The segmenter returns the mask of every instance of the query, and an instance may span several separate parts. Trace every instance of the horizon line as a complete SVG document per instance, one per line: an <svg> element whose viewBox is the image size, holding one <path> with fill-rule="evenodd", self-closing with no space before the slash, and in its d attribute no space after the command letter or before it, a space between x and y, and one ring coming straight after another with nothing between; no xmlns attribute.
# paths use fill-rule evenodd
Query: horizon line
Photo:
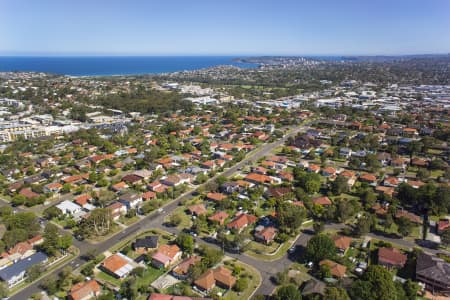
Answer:
<svg viewBox="0 0 450 300"><path fill-rule="evenodd" d="M355 57L390 57L413 56L441 56L450 55L450 52L424 52L422 53L414 53L392 54L387 53L371 54L255 54L184 54L120 54L113 54L109 53L99 54L92 53L90 54L86 53L80 54L31 54L4 54L0 53L0 57L40 57L44 58L63 57L237 57L235 58L244 57L340 57L338 56L346 57L350 56Z"/></svg>

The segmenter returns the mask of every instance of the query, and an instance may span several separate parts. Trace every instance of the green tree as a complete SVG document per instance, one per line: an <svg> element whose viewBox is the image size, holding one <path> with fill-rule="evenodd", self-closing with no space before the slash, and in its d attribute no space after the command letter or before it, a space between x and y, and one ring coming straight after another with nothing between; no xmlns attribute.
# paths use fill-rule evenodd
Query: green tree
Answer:
<svg viewBox="0 0 450 300"><path fill-rule="evenodd" d="M4 299L5 298L8 296L9 292L9 290L6 284L7 283L1 282L0 283L0 298Z"/></svg>
<svg viewBox="0 0 450 300"><path fill-rule="evenodd" d="M313 237L308 241L305 254L308 259L316 263L324 259L332 259L336 254L336 248L334 242L331 238L324 234L318 234Z"/></svg>
<svg viewBox="0 0 450 300"><path fill-rule="evenodd" d="M403 284L403 288L405 292L405 294L408 300L413 300L417 299L417 294L420 288L418 284L410 279L409 279Z"/></svg>
<svg viewBox="0 0 450 300"><path fill-rule="evenodd" d="M277 291L274 297L274 300L301 300L302 298L299 290L296 286L292 284L288 284L288 285L281 286Z"/></svg>
<svg viewBox="0 0 450 300"><path fill-rule="evenodd" d="M234 287L233 287L236 292L241 292L245 290L248 286L248 279L245 277L240 277L236 282Z"/></svg>
<svg viewBox="0 0 450 300"><path fill-rule="evenodd" d="M323 300L350 300L350 298L347 293L345 289L337 287L327 287L325 291L325 296L324 294Z"/></svg>
<svg viewBox="0 0 450 300"><path fill-rule="evenodd" d="M41 274L43 271L43 266L40 264L36 264L32 266L26 271L26 281L28 282L32 282L39 278Z"/></svg>
<svg viewBox="0 0 450 300"><path fill-rule="evenodd" d="M389 212L387 215L386 213L386 218L384 224L384 229L385 231L390 229L392 226L394 222L393 219L392 215Z"/></svg>
<svg viewBox="0 0 450 300"><path fill-rule="evenodd" d="M363 275L360 280L355 281L352 286L350 290L350 295L351 299L371 300L382 299L395 299L397 293L392 274L387 270L383 267L378 265L371 265Z"/></svg>
<svg viewBox="0 0 450 300"><path fill-rule="evenodd" d="M302 207L294 205L288 202L279 202L276 206L277 219L279 224L280 230L284 232L293 232L298 229L301 225L303 221L306 214L305 210Z"/></svg>
<svg viewBox="0 0 450 300"><path fill-rule="evenodd" d="M324 264L320 266L320 278L324 279L326 278L330 278L331 276L331 270L329 266L325 264Z"/></svg>
<svg viewBox="0 0 450 300"><path fill-rule="evenodd" d="M336 177L336 178L331 184L331 190L334 195L339 195L343 193L347 192L348 188L348 179L345 177L340 175Z"/></svg>
<svg viewBox="0 0 450 300"><path fill-rule="evenodd" d="M110 232L114 223L112 217L111 210L104 208L97 208L92 210L89 216L80 223L79 234L86 236L104 236Z"/></svg>
<svg viewBox="0 0 450 300"><path fill-rule="evenodd" d="M441 242L445 245L447 246L450 245L450 227L448 227L442 232L441 237Z"/></svg>
<svg viewBox="0 0 450 300"><path fill-rule="evenodd" d="M65 183L61 189L61 193L64 193L65 194L70 192L71 190L71 184L69 183Z"/></svg>
<svg viewBox="0 0 450 300"><path fill-rule="evenodd" d="M50 220L54 218L56 218L62 215L62 211L58 208L55 206L50 206L43 211L43 215L45 219Z"/></svg>
<svg viewBox="0 0 450 300"><path fill-rule="evenodd" d="M42 248L48 255L52 256L56 254L59 248L59 235L58 233L59 231L57 226L51 223L47 223L45 227L43 237L44 241L41 246Z"/></svg>
<svg viewBox="0 0 450 300"><path fill-rule="evenodd" d="M413 224L410 220L405 217L401 217L396 220L396 223L398 227L398 232L404 237L410 235L413 229Z"/></svg>
<svg viewBox="0 0 450 300"><path fill-rule="evenodd" d="M306 192L310 193L308 194L313 194L319 192L321 184L320 181L311 179L306 181L304 187Z"/></svg>
<svg viewBox="0 0 450 300"><path fill-rule="evenodd" d="M207 267L210 268L212 267L221 261L223 257L223 255L222 251L207 246L203 246L200 251L202 253L203 257L202 262L204 262Z"/></svg>
<svg viewBox="0 0 450 300"><path fill-rule="evenodd" d="M192 254L194 249L194 240L192 236L186 233L182 232L180 233L179 233L175 241L178 246L187 254Z"/></svg>
<svg viewBox="0 0 450 300"><path fill-rule="evenodd" d="M313 228L315 233L317 234L321 233L324 229L324 223L319 221L315 221L313 224Z"/></svg>
<svg viewBox="0 0 450 300"><path fill-rule="evenodd" d="M72 235L70 234L65 234L61 236L60 236L58 240L58 247L61 249L66 250L72 245L73 239Z"/></svg>
<svg viewBox="0 0 450 300"><path fill-rule="evenodd" d="M168 223L172 226L177 226L181 224L182 220L182 216L178 213L173 213L169 218L169 219Z"/></svg>
<svg viewBox="0 0 450 300"><path fill-rule="evenodd" d="M361 236L365 235L370 232L372 227L374 226L373 221L371 215L364 215L359 218L354 229L354 232L356 236Z"/></svg>

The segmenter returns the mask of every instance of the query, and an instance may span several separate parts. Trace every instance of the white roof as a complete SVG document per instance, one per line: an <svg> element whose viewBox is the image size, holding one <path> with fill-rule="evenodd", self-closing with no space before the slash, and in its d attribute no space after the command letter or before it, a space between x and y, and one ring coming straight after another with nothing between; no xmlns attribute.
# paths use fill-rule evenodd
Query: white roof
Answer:
<svg viewBox="0 0 450 300"><path fill-rule="evenodd" d="M76 211L81 210L81 206L78 205L68 200L66 200L57 205L55 206L58 208L64 213L70 212L71 213L75 212Z"/></svg>

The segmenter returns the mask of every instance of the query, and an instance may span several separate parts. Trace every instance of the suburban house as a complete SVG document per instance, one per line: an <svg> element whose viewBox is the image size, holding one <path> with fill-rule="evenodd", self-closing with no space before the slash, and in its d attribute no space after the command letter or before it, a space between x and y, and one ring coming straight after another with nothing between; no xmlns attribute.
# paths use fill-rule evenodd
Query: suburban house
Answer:
<svg viewBox="0 0 450 300"><path fill-rule="evenodd" d="M114 221L115 220L119 219L121 215L126 213L127 209L125 205L120 202L115 202L105 207L110 210L112 215Z"/></svg>
<svg viewBox="0 0 450 300"><path fill-rule="evenodd" d="M347 148L343 147L345 148L340 148L339 152L339 156L343 157L348 158L352 155L352 150L349 148Z"/></svg>
<svg viewBox="0 0 450 300"><path fill-rule="evenodd" d="M118 192L119 192L124 189L128 188L128 186L125 182L121 181L122 182L119 182L115 184L111 187L113 191Z"/></svg>
<svg viewBox="0 0 450 300"><path fill-rule="evenodd" d="M222 266L220 266L214 269L209 270L199 277L194 283L195 287L196 287L201 291L208 292L217 285L223 288L230 289L233 287L236 282L236 278L232 275L232 271Z"/></svg>
<svg viewBox="0 0 450 300"><path fill-rule="evenodd" d="M338 278L342 278L345 276L347 268L346 266L342 265L330 260L326 259L319 262L319 264L320 266L325 265L329 267L332 276Z"/></svg>
<svg viewBox="0 0 450 300"><path fill-rule="evenodd" d="M127 276L135 267L133 260L125 255L121 253L117 253L110 256L104 260L101 264L100 268L111 275L117 278L123 278Z"/></svg>
<svg viewBox="0 0 450 300"><path fill-rule="evenodd" d="M156 193L161 193L165 192L168 188L168 186L164 184L163 184L159 181L155 181L147 185L147 188Z"/></svg>
<svg viewBox="0 0 450 300"><path fill-rule="evenodd" d="M153 293L149 296L148 300L197 300L204 299L202 300L207 300L210 298L195 298L184 296L177 296L162 294L157 293Z"/></svg>
<svg viewBox="0 0 450 300"><path fill-rule="evenodd" d="M255 231L254 236L257 241L267 244L271 243L275 238L277 231L273 226L263 227L265 226L260 225L255 228Z"/></svg>
<svg viewBox="0 0 450 300"><path fill-rule="evenodd" d="M138 207L143 201L142 196L138 194L134 193L126 193L128 194L121 195L119 198L119 202L120 202L126 206L127 210L134 209Z"/></svg>
<svg viewBox="0 0 450 300"><path fill-rule="evenodd" d="M448 219L441 219L437 222L436 223L436 231L439 235L443 233L443 231L449 227L450 227L450 220Z"/></svg>
<svg viewBox="0 0 450 300"><path fill-rule="evenodd" d="M216 202L221 201L227 198L227 196L221 193L216 193L208 192L206 198L208 199L206 200L214 201Z"/></svg>
<svg viewBox="0 0 450 300"><path fill-rule="evenodd" d="M44 186L43 191L44 189L44 193L58 193L61 189L63 187L61 183L57 182L52 182L54 183L50 183Z"/></svg>
<svg viewBox="0 0 450 300"><path fill-rule="evenodd" d="M326 284L323 282L316 279L311 279L307 281L302 290L302 296L315 295L320 295L324 296L325 294Z"/></svg>
<svg viewBox="0 0 450 300"><path fill-rule="evenodd" d="M388 268L394 268L392 267L400 268L404 267L405 264L407 260L407 255L403 254L399 249L393 248L382 247L378 249L378 264L382 265Z"/></svg>
<svg viewBox="0 0 450 300"><path fill-rule="evenodd" d="M377 181L377 179L375 175L367 173L360 175L359 179L361 182L365 182L371 185L376 185Z"/></svg>
<svg viewBox="0 0 450 300"><path fill-rule="evenodd" d="M246 181L256 184L271 184L273 183L273 179L270 177L269 176L255 173L249 173L245 178Z"/></svg>
<svg viewBox="0 0 450 300"><path fill-rule="evenodd" d="M440 292L447 296L450 295L450 264L439 258L434 256L429 255L422 252L417 255L416 270L416 280L425 284L427 289L432 290L430 291Z"/></svg>
<svg viewBox="0 0 450 300"><path fill-rule="evenodd" d="M172 270L172 274L177 278L181 280L183 280L187 278L188 272L190 267L195 264L201 261L201 257L199 256L195 256L195 255L186 259L179 264Z"/></svg>
<svg viewBox="0 0 450 300"><path fill-rule="evenodd" d="M93 199L91 195L87 194L83 194L78 196L73 201L84 209L89 211L94 209L96 207L89 203L93 200L91 199Z"/></svg>
<svg viewBox="0 0 450 300"><path fill-rule="evenodd" d="M0 279L6 283L9 288L25 280L27 270L33 265L46 263L48 260L48 256L41 252L36 252L36 253L24 259L20 260L9 266L0 270Z"/></svg>
<svg viewBox="0 0 450 300"><path fill-rule="evenodd" d="M136 185L142 183L142 177L139 176L134 174L129 174L123 177L122 176L122 181L128 184L129 185Z"/></svg>
<svg viewBox="0 0 450 300"><path fill-rule="evenodd" d="M332 237L332 239L334 242L337 249L340 253L345 254L348 249L349 248L352 241L352 238L346 236L340 235L336 235Z"/></svg>
<svg viewBox="0 0 450 300"><path fill-rule="evenodd" d="M33 245L32 245L26 241L24 242L20 242L18 243L8 251L8 255L19 254L22 259L30 256L35 253L35 250L33 249Z"/></svg>
<svg viewBox="0 0 450 300"><path fill-rule="evenodd" d="M97 281L93 279L86 282L81 282L76 284L71 288L70 293L68 296L68 300L87 300L97 298L101 293L101 288Z"/></svg>
<svg viewBox="0 0 450 300"><path fill-rule="evenodd" d="M322 197L317 197L313 199L312 200L314 205L320 205L324 206L331 205L332 203L330 199L326 196L320 196Z"/></svg>
<svg viewBox="0 0 450 300"><path fill-rule="evenodd" d="M144 254L151 250L156 249L158 246L158 236L145 236L147 237L136 239L136 240L133 244L133 250L140 254Z"/></svg>
<svg viewBox="0 0 450 300"><path fill-rule="evenodd" d="M239 231L251 224L255 223L257 221L257 217L252 215L248 215L248 214L243 213L239 215L229 223L227 224L227 228L230 229L235 229Z"/></svg>
<svg viewBox="0 0 450 300"><path fill-rule="evenodd" d="M223 225L225 221L229 216L225 211L219 211L209 217L208 220L213 222L217 222L221 225Z"/></svg>
<svg viewBox="0 0 450 300"><path fill-rule="evenodd" d="M421 217L416 215L416 214L409 212L405 210L398 210L395 215L395 218L399 218L403 217L408 219L412 222L416 224L422 224L422 220Z"/></svg>
<svg viewBox="0 0 450 300"><path fill-rule="evenodd" d="M82 211L82 207L68 200L66 200L56 205L57 208L61 210L63 214L74 215Z"/></svg>
<svg viewBox="0 0 450 300"><path fill-rule="evenodd" d="M343 170L339 175L346 178L348 180L347 182L349 187L351 187L355 184L356 180L356 176L354 172L347 170Z"/></svg>
<svg viewBox="0 0 450 300"><path fill-rule="evenodd" d="M166 268L171 265L173 264L181 258L182 252L178 246L174 244L175 245L161 245L158 249L156 253L152 255L152 265L157 268Z"/></svg>
<svg viewBox="0 0 450 300"><path fill-rule="evenodd" d="M188 209L189 213L194 216L206 215L207 214L207 210L204 204L195 204L188 207Z"/></svg>
<svg viewBox="0 0 450 300"><path fill-rule="evenodd" d="M331 167L326 167L322 169L322 175L326 177L332 176L336 175L337 171L335 168Z"/></svg>
<svg viewBox="0 0 450 300"><path fill-rule="evenodd" d="M320 169L321 169L320 166L312 164L311 164L307 167L307 171L313 173L319 173Z"/></svg>
<svg viewBox="0 0 450 300"><path fill-rule="evenodd" d="M157 195L156 194L155 192L151 191L146 191L148 192L144 192L141 196L143 201L147 201L153 199L155 199Z"/></svg>

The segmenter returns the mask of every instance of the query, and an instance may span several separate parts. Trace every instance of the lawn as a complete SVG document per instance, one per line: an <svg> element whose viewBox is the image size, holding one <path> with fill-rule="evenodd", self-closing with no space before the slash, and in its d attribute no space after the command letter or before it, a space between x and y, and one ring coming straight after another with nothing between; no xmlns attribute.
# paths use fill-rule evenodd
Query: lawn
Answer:
<svg viewBox="0 0 450 300"><path fill-rule="evenodd" d="M170 220L170 216L176 214L180 216L181 218L181 222L177 227L177 229L181 230L186 228L190 228L192 225L192 223L191 216L186 214L185 211L186 207L185 206L181 206L181 207L176 208L172 213L165 218L164 222L168 222Z"/></svg>
<svg viewBox="0 0 450 300"><path fill-rule="evenodd" d="M273 261L278 259L284 256L287 252L287 250L291 247L294 238L292 238L287 241L280 245L280 244L274 242L272 245L268 246L261 243L255 241L251 241L248 249L245 253L248 255L260 260Z"/></svg>
<svg viewBox="0 0 450 300"><path fill-rule="evenodd" d="M102 271L100 271L95 275L100 281L104 281L114 286L119 287L120 287L121 283L121 280L110 275Z"/></svg>
<svg viewBox="0 0 450 300"><path fill-rule="evenodd" d="M297 275L297 278L303 282L308 281L312 277L308 274L309 270L305 265L295 262L289 268L289 270L296 270L301 272Z"/></svg>
<svg viewBox="0 0 450 300"><path fill-rule="evenodd" d="M445 171L439 170L432 170L430 173L430 177L433 178L439 178L437 177L443 176L444 172Z"/></svg>
<svg viewBox="0 0 450 300"><path fill-rule="evenodd" d="M342 193L342 194L335 196L330 196L331 200L334 200L338 198L345 200L345 199L350 200L354 199L355 200L360 200L360 198L356 196L351 195L347 193Z"/></svg>
<svg viewBox="0 0 450 300"><path fill-rule="evenodd" d="M171 234L165 231L157 229L150 229L139 233L135 236L131 236L126 240L118 244L117 244L111 248L111 252L116 252L122 249L129 244L139 238L149 235L158 235L159 237L158 243L159 245L164 244L166 244L173 240L175 237L171 235Z"/></svg>
<svg viewBox="0 0 450 300"><path fill-rule="evenodd" d="M248 278L248 285L246 289L242 292L238 293L233 290L227 292L224 297L225 300L231 300L240 299L245 300L250 299L254 291L257 289L261 282L261 277L258 271L254 268L246 264L242 263L238 261L234 261L230 264L240 266L242 270L241 274L239 274L239 278L244 276Z"/></svg>
<svg viewBox="0 0 450 300"><path fill-rule="evenodd" d="M151 266L150 266L144 271L143 275L136 278L136 282L138 287L147 287L154 281L167 271L164 269L157 269Z"/></svg>
<svg viewBox="0 0 450 300"><path fill-rule="evenodd" d="M394 234L398 236L402 236L398 233L398 227L396 223L395 225L395 221L390 228L385 230L384 226L381 224L377 223L376 228L378 230L387 234ZM420 226L414 226L410 235L404 238L405 239L409 240L413 240L417 238L421 238L420 235L421 229L420 231Z"/></svg>
<svg viewBox="0 0 450 300"><path fill-rule="evenodd" d="M139 217L138 216L134 216L130 218L123 216L121 217L120 217L118 221L123 224L126 225L130 225L138 221L139 219Z"/></svg>
<svg viewBox="0 0 450 300"><path fill-rule="evenodd" d="M271 254L275 252L281 244L274 242L268 245L258 242L254 241L250 241L252 242L249 242L249 251L254 252L258 254Z"/></svg>

